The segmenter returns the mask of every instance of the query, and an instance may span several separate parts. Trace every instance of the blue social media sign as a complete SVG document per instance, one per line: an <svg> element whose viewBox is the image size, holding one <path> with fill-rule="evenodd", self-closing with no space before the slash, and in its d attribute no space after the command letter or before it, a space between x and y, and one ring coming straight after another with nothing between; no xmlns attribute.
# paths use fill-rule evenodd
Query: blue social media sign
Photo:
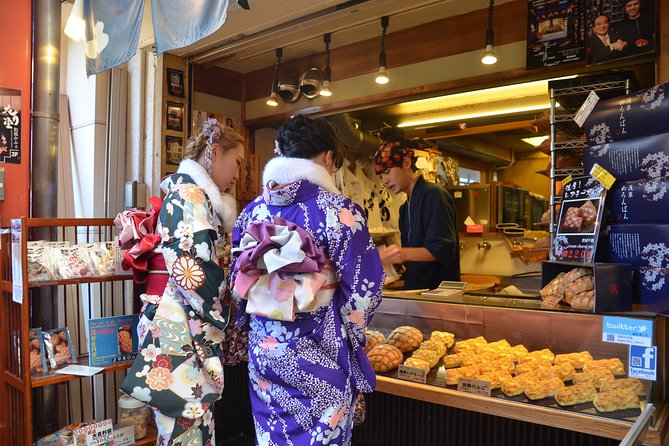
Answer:
<svg viewBox="0 0 669 446"><path fill-rule="evenodd" d="M655 381L657 372L657 349L655 346L649 347L630 345L629 362L629 376L644 379Z"/></svg>

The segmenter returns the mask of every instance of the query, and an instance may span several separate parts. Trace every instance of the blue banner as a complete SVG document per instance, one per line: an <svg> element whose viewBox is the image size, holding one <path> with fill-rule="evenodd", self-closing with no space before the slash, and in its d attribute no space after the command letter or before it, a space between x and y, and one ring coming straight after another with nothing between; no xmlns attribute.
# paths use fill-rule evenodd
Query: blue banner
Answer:
<svg viewBox="0 0 669 446"><path fill-rule="evenodd" d="M651 320L603 316L603 341L617 343L641 346L651 346L653 337L653 321Z"/></svg>
<svg viewBox="0 0 669 446"><path fill-rule="evenodd" d="M86 66L87 76L94 75L123 63L130 59L135 53L137 48L143 12L144 0L84 0L84 9L85 33L84 44L86 59Z"/></svg>
<svg viewBox="0 0 669 446"><path fill-rule="evenodd" d="M152 12L156 46L156 54L159 55L166 51L187 46L212 34L222 26L227 17L228 0L152 0Z"/></svg>

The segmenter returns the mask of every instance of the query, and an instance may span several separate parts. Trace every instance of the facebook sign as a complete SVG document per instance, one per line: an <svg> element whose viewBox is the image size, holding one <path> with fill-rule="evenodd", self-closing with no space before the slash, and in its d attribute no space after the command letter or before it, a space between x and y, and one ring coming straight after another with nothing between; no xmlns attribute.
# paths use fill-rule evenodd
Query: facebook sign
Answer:
<svg viewBox="0 0 669 446"><path fill-rule="evenodd" d="M632 345L630 346L629 363L629 376L644 379L656 381L657 363L657 348Z"/></svg>

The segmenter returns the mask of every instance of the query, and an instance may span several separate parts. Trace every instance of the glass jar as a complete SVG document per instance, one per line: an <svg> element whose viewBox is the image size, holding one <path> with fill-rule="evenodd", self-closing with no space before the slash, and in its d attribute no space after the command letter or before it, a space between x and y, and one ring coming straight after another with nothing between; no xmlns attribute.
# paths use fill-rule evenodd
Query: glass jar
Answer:
<svg viewBox="0 0 669 446"><path fill-rule="evenodd" d="M135 440L145 438L147 434L147 427L150 414L150 410L148 406L142 402L130 396L124 394L119 397L118 404L118 423L122 425L130 425L134 426L135 436Z"/></svg>

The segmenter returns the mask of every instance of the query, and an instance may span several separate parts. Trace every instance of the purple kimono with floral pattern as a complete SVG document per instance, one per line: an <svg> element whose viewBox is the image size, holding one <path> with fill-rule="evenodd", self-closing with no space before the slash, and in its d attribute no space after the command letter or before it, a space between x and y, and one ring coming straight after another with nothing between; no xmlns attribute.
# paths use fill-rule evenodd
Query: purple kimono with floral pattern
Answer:
<svg viewBox="0 0 669 446"><path fill-rule="evenodd" d="M363 350L366 341L364 331L380 301L384 274L378 253L370 237L362 209L350 200L331 191L337 190L324 169L308 160L274 158L266 168L264 177L282 185L265 188L264 193L249 204L240 215L232 233L233 248L238 247L243 232L255 221L273 222L275 217L297 224L313 237L333 266L338 283L331 301L311 312L296 312L294 321L283 321L246 313L247 301L233 291L233 297L239 307L237 325L249 330L249 365L250 391L258 445L350 445L353 419L353 404L358 392L372 392L376 383L375 374ZM310 181L299 178L305 170L311 172ZM283 171L280 179L272 178L272 172ZM230 287L235 285L235 273L230 276ZM235 269L234 258L231 271Z"/></svg>

